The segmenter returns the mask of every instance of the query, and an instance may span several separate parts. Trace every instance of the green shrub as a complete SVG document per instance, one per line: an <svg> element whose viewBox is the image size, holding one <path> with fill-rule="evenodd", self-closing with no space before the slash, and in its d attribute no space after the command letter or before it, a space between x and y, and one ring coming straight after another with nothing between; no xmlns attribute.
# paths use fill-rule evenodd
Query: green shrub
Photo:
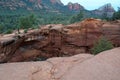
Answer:
<svg viewBox="0 0 120 80"><path fill-rule="evenodd" d="M21 17L20 16L19 22L18 26L19 24L19 28L26 29L33 27L34 23L35 25L36 19L35 15L31 14L32 15Z"/></svg>
<svg viewBox="0 0 120 80"><path fill-rule="evenodd" d="M80 13L74 16L72 16L71 20L70 18L70 23L73 23L78 22L82 20L84 16L83 12L80 12Z"/></svg>
<svg viewBox="0 0 120 80"><path fill-rule="evenodd" d="M9 28L8 30L3 33L6 34L11 34L12 32L11 28L10 30Z"/></svg>
<svg viewBox="0 0 120 80"><path fill-rule="evenodd" d="M113 14L112 19L115 20L119 20L120 18L120 7L118 7L118 11Z"/></svg>
<svg viewBox="0 0 120 80"><path fill-rule="evenodd" d="M0 34L3 32L4 28L4 27L1 23L0 25Z"/></svg>
<svg viewBox="0 0 120 80"><path fill-rule="evenodd" d="M27 33L28 31L28 29L24 29L24 33Z"/></svg>
<svg viewBox="0 0 120 80"><path fill-rule="evenodd" d="M103 37L101 38L100 39L94 46L91 50L93 52L91 53L95 55L103 51L108 50L113 48L113 46L111 42L106 39L106 38Z"/></svg>

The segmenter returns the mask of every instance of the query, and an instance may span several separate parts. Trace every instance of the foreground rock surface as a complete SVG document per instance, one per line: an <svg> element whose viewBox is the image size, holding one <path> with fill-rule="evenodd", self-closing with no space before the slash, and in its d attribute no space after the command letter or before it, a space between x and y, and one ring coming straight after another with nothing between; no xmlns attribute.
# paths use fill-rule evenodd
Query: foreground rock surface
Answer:
<svg viewBox="0 0 120 80"><path fill-rule="evenodd" d="M2 64L0 66L0 80L57 80L57 79L62 77L72 66L75 66L73 65L84 61L85 60L90 58L94 56L93 55L87 54L79 54L81 55L72 56L74 57L55 58L48 59L47 61L39 62L30 62L18 63Z"/></svg>
<svg viewBox="0 0 120 80"><path fill-rule="evenodd" d="M77 80L120 80L120 48L116 48L118 49L115 49L108 51L103 52L100 54L96 56L95 57L85 61L83 63L79 63L75 65L73 66L75 67L71 68L71 70L67 72L61 80L74 80L72 79Z"/></svg>
<svg viewBox="0 0 120 80"><path fill-rule="evenodd" d="M120 48L117 48L112 50L106 51L101 53L96 56L95 56L88 54L82 54L76 55L72 57L65 57L53 58L46 60L48 61L38 62L30 62L18 63L14 63L0 64L0 80L119 80L120 78Z"/></svg>

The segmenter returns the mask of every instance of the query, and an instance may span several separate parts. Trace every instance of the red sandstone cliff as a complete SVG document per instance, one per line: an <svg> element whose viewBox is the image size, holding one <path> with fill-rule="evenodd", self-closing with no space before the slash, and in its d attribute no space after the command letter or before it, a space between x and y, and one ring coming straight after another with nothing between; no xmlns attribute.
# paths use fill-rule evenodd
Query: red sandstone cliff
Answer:
<svg viewBox="0 0 120 80"><path fill-rule="evenodd" d="M7 62L25 61L29 61L34 60L39 57L49 58L52 57L69 56L82 53L89 52L89 51L98 40L101 36L104 36L113 43L114 46L116 47L120 46L120 23L119 21L107 22L102 21L98 19L94 19L90 18L92 19L87 19L81 22L69 25L64 26L66 25L59 24L55 25L55 24L46 25L37 30L28 30L28 33L25 34L21 32L20 36L21 40L24 36L25 38L24 42L23 40L22 42L17 49L18 50L14 50L17 48L12 48L17 45L18 45L17 40L19 41L19 39L15 34L9 35L9 37L5 35L1 36L0 41L1 42L0 47L0 58L1 62L5 62L7 58ZM8 61L7 57L14 51L16 51L9 56L13 56ZM2 61L2 58L6 58L3 61Z"/></svg>

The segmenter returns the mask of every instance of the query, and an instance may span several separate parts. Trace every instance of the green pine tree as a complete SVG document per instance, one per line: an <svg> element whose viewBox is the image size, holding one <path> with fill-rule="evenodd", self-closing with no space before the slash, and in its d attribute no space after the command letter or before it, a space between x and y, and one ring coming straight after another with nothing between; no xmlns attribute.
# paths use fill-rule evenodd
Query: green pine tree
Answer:
<svg viewBox="0 0 120 80"><path fill-rule="evenodd" d="M118 8L118 11L114 13L112 19L113 17L113 21L114 20L120 19L120 8Z"/></svg>
<svg viewBox="0 0 120 80"><path fill-rule="evenodd" d="M113 48L113 46L111 42L106 39L106 38L103 37L101 38L100 39L94 46L91 50L94 55L95 55L103 51L108 50Z"/></svg>
<svg viewBox="0 0 120 80"><path fill-rule="evenodd" d="M84 16L83 12L81 11L80 13L76 15L71 18L70 23L74 23L82 20Z"/></svg>

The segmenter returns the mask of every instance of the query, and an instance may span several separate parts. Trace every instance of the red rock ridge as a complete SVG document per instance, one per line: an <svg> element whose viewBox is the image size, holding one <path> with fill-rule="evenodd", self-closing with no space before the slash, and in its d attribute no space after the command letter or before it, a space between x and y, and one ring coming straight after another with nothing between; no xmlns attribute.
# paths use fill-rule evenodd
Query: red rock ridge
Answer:
<svg viewBox="0 0 120 80"><path fill-rule="evenodd" d="M68 8L71 10L78 10L76 11L80 10L83 10L84 8L84 7L77 3L70 3L72 2L68 3Z"/></svg>
<svg viewBox="0 0 120 80"><path fill-rule="evenodd" d="M59 0L50 0L52 4L57 4L55 3L61 4L63 3Z"/></svg>
<svg viewBox="0 0 120 80"><path fill-rule="evenodd" d="M38 0L36 1L40 4L42 1L43 0ZM35 2L35 0L29 0L29 2Z"/></svg>

